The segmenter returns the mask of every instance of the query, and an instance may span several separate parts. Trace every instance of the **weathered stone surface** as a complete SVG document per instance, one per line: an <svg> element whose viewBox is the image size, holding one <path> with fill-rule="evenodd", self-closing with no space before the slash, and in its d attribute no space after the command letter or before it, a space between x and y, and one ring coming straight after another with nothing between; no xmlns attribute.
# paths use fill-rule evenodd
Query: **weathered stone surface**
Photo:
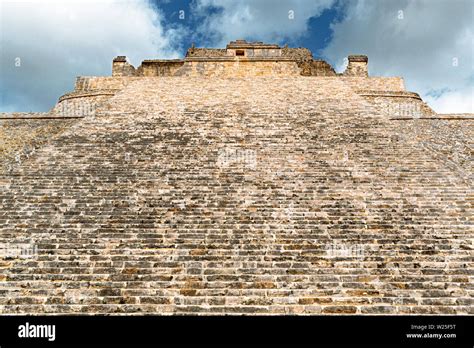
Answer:
<svg viewBox="0 0 474 348"><path fill-rule="evenodd" d="M370 99L360 94L359 90L401 90L401 79L359 77L282 75L233 78L195 76L83 78L76 85L76 90L89 91L117 87L113 94L96 106L93 113L75 120L0 120L10 139L28 143L38 136L27 137L29 130L59 127L29 157L0 171L0 245L26 244L38 248L31 256L6 255L0 259L0 312L4 314L24 313L193 314L472 314L473 201L472 170L472 120L466 117L425 119L393 117ZM22 147L11 146L12 153Z"/></svg>

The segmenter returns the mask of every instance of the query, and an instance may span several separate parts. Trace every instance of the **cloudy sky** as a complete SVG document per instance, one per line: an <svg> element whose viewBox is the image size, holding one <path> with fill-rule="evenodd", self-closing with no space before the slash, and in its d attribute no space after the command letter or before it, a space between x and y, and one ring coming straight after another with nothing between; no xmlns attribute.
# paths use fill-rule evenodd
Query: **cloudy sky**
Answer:
<svg viewBox="0 0 474 348"><path fill-rule="evenodd" d="M22 1L0 0L0 111L46 111L53 107L59 96L72 89L77 75L111 75L111 60L117 55L126 55L136 67L144 59L182 57L192 42L201 47L224 47L228 41L240 38L310 48L316 58L324 58L339 71L344 70L344 57L353 53L369 55L369 71L372 76L404 76L407 89L419 93L437 112L474 112L474 1L470 0L244 0L240 1L210 0L175 1L171 0L80 0L36 0Z"/></svg>

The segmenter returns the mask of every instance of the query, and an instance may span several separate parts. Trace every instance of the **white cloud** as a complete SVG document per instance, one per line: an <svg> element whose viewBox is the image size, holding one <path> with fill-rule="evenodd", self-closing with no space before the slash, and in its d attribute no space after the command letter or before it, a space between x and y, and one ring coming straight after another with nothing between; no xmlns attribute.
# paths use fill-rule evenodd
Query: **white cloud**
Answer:
<svg viewBox="0 0 474 348"><path fill-rule="evenodd" d="M91 1L9 1L0 3L1 29L0 43L2 48L0 56L1 76L0 92L2 93L1 111L28 111L47 110L53 106L59 96L73 88L75 76L82 75L110 75L112 59L117 55L127 55L133 64L137 65L144 59L158 57L179 57L177 45L183 33L182 29L165 29L159 12L146 1L111 0ZM21 58L21 67L15 67L15 58Z"/></svg>
<svg viewBox="0 0 474 348"><path fill-rule="evenodd" d="M212 45L223 46L228 42L239 38L260 40L266 42L274 42L291 41L306 33L309 19L320 15L324 10L330 8L336 0L320 0L316 1L296 0L281 1L277 0L245 0L239 1L217 0L198 0L194 7L194 12L206 18L198 30ZM213 8L218 10L210 13Z"/></svg>
<svg viewBox="0 0 474 348"><path fill-rule="evenodd" d="M343 58L352 53L361 53L369 55L369 70L371 75L394 76L404 76L407 89L420 93L437 112L474 112L472 101L472 89L474 84L473 65L473 46L474 32L472 18L472 0L458 0L454 1L434 0L393 1L389 0L367 1L354 1L347 3L345 19L333 25L333 38L323 53L335 67L341 68Z"/></svg>
<svg viewBox="0 0 474 348"><path fill-rule="evenodd" d="M470 86L462 89L458 91L447 91L437 98L431 96L427 96L423 99L431 105L438 113L472 113L472 110L474 110L474 87Z"/></svg>

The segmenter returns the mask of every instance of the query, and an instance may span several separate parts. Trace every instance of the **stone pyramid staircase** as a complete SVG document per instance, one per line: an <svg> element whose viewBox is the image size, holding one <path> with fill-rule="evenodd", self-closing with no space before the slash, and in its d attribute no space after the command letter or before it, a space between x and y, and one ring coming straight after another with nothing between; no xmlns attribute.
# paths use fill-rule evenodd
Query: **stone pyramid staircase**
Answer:
<svg viewBox="0 0 474 348"><path fill-rule="evenodd" d="M413 140L402 136L394 123L383 117L338 78L324 77L225 79L163 77L141 79L127 86L98 109L95 115L81 120L0 179L0 241L3 245L26 244L38 247L34 257L7 257L0 260L0 314L26 313L285 314L367 314L453 314L472 313L473 186Z"/></svg>

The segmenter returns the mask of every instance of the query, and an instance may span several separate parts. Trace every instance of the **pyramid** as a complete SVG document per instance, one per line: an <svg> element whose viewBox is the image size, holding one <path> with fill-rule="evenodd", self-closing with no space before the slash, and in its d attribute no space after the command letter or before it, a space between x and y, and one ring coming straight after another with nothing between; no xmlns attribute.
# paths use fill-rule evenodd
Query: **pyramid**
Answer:
<svg viewBox="0 0 474 348"><path fill-rule="evenodd" d="M136 69L122 56L114 58L112 77L77 77L75 90L62 96L51 112L1 115L0 202L0 314L265 314L472 314L473 204L472 162L473 114L437 114L415 93L406 91L401 77L369 77L367 56L349 55L347 70L338 74L327 62L313 58L309 50L236 40L223 49L190 48L182 60L146 60Z"/></svg>

